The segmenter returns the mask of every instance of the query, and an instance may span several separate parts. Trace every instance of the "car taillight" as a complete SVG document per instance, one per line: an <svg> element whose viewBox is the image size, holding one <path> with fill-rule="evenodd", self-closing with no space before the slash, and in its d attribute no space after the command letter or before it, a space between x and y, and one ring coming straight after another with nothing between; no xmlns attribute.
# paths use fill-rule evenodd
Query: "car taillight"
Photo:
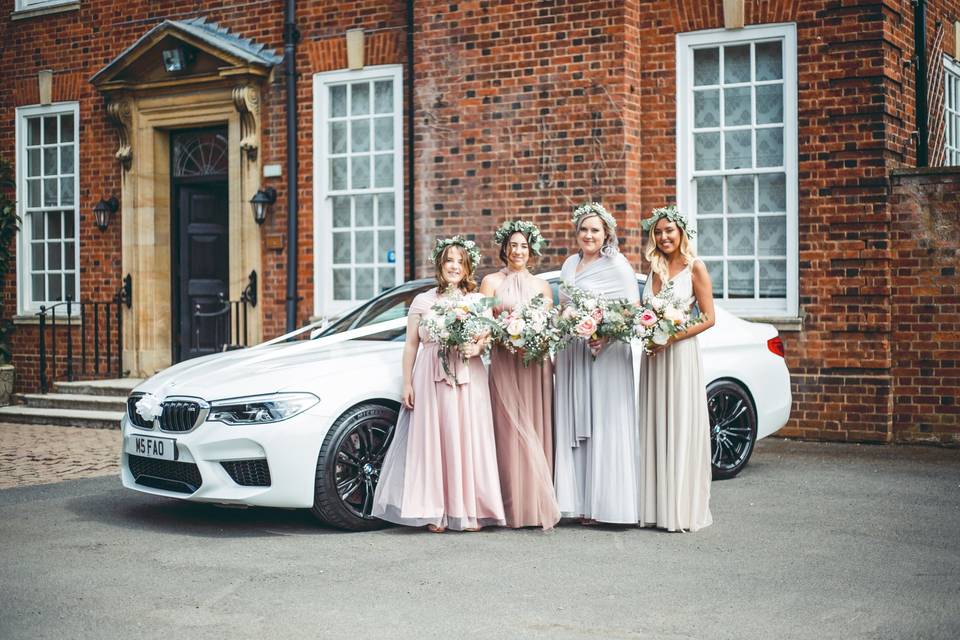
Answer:
<svg viewBox="0 0 960 640"><path fill-rule="evenodd" d="M768 349L773 353L781 357L785 357L785 351L783 343L780 337L779 336L772 338L767 341Z"/></svg>

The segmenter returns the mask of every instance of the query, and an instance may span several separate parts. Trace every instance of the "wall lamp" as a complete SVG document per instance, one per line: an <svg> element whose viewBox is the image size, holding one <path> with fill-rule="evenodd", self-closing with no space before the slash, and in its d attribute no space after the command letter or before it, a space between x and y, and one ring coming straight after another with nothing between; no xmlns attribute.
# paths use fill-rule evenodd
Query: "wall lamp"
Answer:
<svg viewBox="0 0 960 640"><path fill-rule="evenodd" d="M97 227L100 231L105 231L109 224L111 216L119 210L119 201L114 195L108 199L102 199L93 207L94 220Z"/></svg>
<svg viewBox="0 0 960 640"><path fill-rule="evenodd" d="M266 218L269 207L275 203L277 196L276 188L271 187L266 187L257 191L250 201L252 207L255 222L259 225L263 224Z"/></svg>

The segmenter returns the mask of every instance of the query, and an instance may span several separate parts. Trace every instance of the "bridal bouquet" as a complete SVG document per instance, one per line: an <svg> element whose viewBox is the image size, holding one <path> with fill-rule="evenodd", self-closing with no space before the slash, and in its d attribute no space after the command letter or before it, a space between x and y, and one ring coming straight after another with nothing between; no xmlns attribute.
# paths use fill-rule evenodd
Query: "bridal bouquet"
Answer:
<svg viewBox="0 0 960 640"><path fill-rule="evenodd" d="M500 328L499 341L509 352L522 354L525 367L532 362L541 362L557 351L562 341L556 309L548 308L543 294L538 294L527 303L516 307L512 310L502 312L498 319Z"/></svg>
<svg viewBox="0 0 960 640"><path fill-rule="evenodd" d="M693 316L683 309L683 302L674 294L672 281L666 284L634 318L633 330L636 337L641 339L646 353L652 353L656 347L666 345L671 337L699 323L702 319L698 316Z"/></svg>
<svg viewBox="0 0 960 640"><path fill-rule="evenodd" d="M567 344L575 338L592 339L605 338L628 342L633 338L633 306L622 300L608 300L604 296L590 294L576 287L564 283L560 287L571 299L560 315L559 328ZM599 352L591 349L592 354L595 358Z"/></svg>
<svg viewBox="0 0 960 640"><path fill-rule="evenodd" d="M479 343L488 336L496 336L499 331L499 325L493 318L490 310L495 302L495 298L479 296L476 292L464 295L447 295L439 298L429 311L422 316L420 323L426 330L432 340L438 342L441 361L445 374L456 380L449 361L450 352L455 349L461 352L464 345Z"/></svg>

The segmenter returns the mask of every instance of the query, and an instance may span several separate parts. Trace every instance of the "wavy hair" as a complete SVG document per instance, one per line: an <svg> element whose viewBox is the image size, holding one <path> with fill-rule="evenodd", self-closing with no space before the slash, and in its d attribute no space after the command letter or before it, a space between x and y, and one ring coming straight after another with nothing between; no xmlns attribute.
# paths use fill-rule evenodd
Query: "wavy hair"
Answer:
<svg viewBox="0 0 960 640"><path fill-rule="evenodd" d="M657 244L655 236L656 225L651 225L648 232L648 241L645 253L646 260L650 263L652 272L656 273L660 278L662 287L670 280L669 269L666 257ZM679 247L680 254L688 266L693 264L697 256L690 242L690 237L683 227L671 221L681 231L681 237Z"/></svg>
<svg viewBox="0 0 960 640"><path fill-rule="evenodd" d="M611 256L619 252L618 245L618 240L615 226L613 226L601 215L595 213L588 215L582 215L576 219L575 230L578 233L584 221L596 216L600 221L605 233L605 237L600 250L601 255L607 256ZM577 252L582 258L582 249Z"/></svg>
<svg viewBox="0 0 960 640"><path fill-rule="evenodd" d="M460 252L462 259L462 267L465 271L465 275L457 287L464 293L470 293L476 291L478 287L475 278L473 266L469 256L464 248L458 244L450 244L443 248L434 262L438 293L442 293L452 284L443 276L442 267L450 251L455 250Z"/></svg>

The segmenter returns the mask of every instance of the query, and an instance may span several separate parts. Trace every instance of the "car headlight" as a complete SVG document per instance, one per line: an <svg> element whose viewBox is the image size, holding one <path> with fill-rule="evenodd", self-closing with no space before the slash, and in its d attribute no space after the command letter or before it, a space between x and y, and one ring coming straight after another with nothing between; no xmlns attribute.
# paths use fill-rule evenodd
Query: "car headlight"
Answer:
<svg viewBox="0 0 960 640"><path fill-rule="evenodd" d="M320 399L309 393L279 393L273 394L223 400L212 402L207 422L215 421L231 425L244 425L267 424L282 421L304 412L318 403Z"/></svg>

